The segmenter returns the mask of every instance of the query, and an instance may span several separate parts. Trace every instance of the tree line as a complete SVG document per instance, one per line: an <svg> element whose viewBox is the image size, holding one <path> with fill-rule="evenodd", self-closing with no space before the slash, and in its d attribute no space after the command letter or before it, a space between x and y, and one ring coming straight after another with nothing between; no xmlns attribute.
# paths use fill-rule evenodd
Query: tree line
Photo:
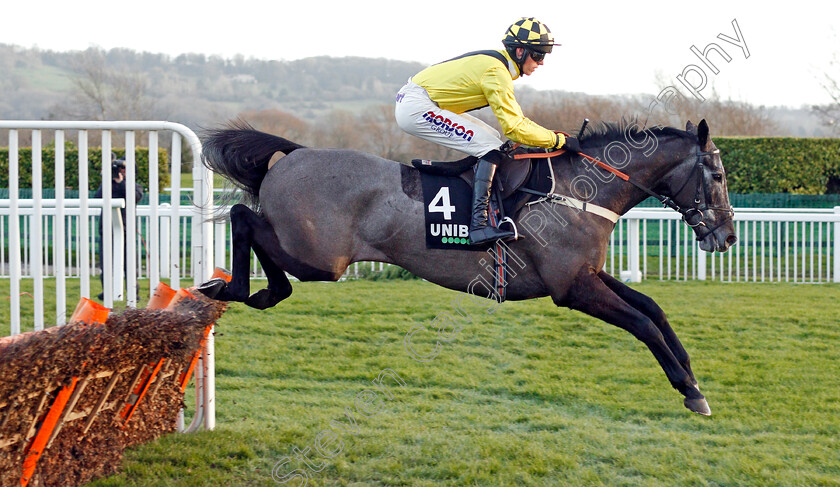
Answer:
<svg viewBox="0 0 840 487"><path fill-rule="evenodd" d="M263 129L312 146L354 148L403 162L413 157L434 158L454 158L460 155L402 134L393 119L393 96L408 77L424 67L420 64L380 59L356 58L311 58L294 61L272 61L187 54L175 57L126 49L103 50L95 48L74 52L57 52L0 45L0 118L111 120L159 119L177 121L195 129L213 126L238 116ZM575 134L583 119L600 120L636 119L681 127L688 120L708 119L715 135L766 136L798 136L831 135L839 124L833 124L837 108L829 105L818 110L759 107L714 96L702 103L686 99L676 105L676 113L651 118L647 112L651 96L633 95L597 96L559 91L541 91L519 86L517 96L527 117L547 127ZM477 112L478 117L499 128L491 112L486 109ZM835 88L831 77L827 76L826 89Z"/></svg>

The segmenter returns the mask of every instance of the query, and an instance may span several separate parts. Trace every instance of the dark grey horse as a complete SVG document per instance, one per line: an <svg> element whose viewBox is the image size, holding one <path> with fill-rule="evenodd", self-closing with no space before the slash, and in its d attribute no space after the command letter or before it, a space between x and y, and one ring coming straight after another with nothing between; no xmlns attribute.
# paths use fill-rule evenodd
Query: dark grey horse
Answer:
<svg viewBox="0 0 840 487"><path fill-rule="evenodd" d="M416 170L369 154L348 150L306 148L285 139L262 133L241 122L224 129L208 131L203 138L205 164L244 190L250 206L237 204L231 207L233 275L232 282L212 281L200 286L203 293L218 300L242 302L263 310L290 296L292 288L285 271L303 281L336 281L352 262L373 261L393 263L431 282L457 291L475 292L475 277L487 271L487 249L464 251L426 249L424 234L424 216ZM518 263L508 278L507 299L518 300L550 296L556 305L578 310L629 331L652 351L674 388L684 395L686 408L703 415L712 414L691 369L689 357L659 306L651 299L603 272L609 238L615 224L609 219L577 207L557 204L547 200L525 207L517 219L526 237L508 244ZM577 155L551 158L557 193L580 199L622 215L654 192L679 211L693 228L703 251L725 251L736 242L723 166L704 119L697 127L689 122L685 131L672 128L641 129L623 124L607 124L580 140L584 152L618 168L632 179L632 185ZM252 247L268 277L268 287L249 296L249 264ZM269 169L269 159L278 151L286 155Z"/></svg>

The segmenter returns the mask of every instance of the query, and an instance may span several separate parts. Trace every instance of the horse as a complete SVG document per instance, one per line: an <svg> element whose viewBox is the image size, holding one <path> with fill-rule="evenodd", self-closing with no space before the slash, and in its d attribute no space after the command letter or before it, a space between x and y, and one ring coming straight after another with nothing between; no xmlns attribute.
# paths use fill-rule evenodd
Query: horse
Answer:
<svg viewBox="0 0 840 487"><path fill-rule="evenodd" d="M432 283L461 292L474 291L474 277L485 272L487 249L453 250L425 248L424 205L419 195L419 173L415 168L359 151L323 148L308 148L278 136L259 132L240 119L220 128L207 130L201 135L203 163L241 189L246 200L230 207L229 216L232 227L232 280L215 279L201 285L198 289L212 299L240 302L259 309L270 308L290 296L293 290L286 272L301 281L337 281L352 262L371 261L395 264ZM628 331L650 349L674 389L684 395L684 405L693 412L710 416L711 411L692 370L689 357L661 308L650 298L604 272L608 242L617 218L651 195L683 214L684 221L691 226L702 250L724 252L737 241L722 159L712 140L705 119L696 126L688 121L685 130L661 126L644 129L627 122L604 122L580 139L582 155L567 153L549 158L557 193L534 199L513 221L521 226L539 220L538 231L506 244L521 264L507 284L506 299L521 300L550 296L555 305L577 310ZM250 249L254 251L267 276L267 287L249 296ZM284 155L269 168L269 161L278 152Z"/></svg>

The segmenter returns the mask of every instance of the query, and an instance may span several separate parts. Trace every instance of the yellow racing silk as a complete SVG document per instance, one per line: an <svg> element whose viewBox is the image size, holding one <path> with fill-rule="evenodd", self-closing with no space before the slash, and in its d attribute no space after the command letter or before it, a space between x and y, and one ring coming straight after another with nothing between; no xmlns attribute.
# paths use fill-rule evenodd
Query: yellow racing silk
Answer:
<svg viewBox="0 0 840 487"><path fill-rule="evenodd" d="M411 81L421 86L428 92L429 96L439 107L459 114L489 105L496 116L506 137L515 142L531 146L553 149L559 148L566 142L563 134L556 134L525 117L514 95L513 80L519 77L519 70L506 51L500 51L508 63L506 67L494 56L477 53L457 58L428 67L412 77Z"/></svg>

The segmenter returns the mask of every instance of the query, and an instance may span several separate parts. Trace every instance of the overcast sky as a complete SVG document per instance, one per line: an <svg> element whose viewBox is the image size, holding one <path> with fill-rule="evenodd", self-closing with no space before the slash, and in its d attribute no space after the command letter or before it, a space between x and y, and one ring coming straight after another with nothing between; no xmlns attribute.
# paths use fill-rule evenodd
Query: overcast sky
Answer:
<svg viewBox="0 0 840 487"><path fill-rule="evenodd" d="M757 104L797 106L831 102L819 82L826 71L840 80L840 66L830 64L835 55L840 59L840 4L834 0L775 3L763 1L573 1L368 1L234 0L172 1L5 1L0 14L0 43L56 50L80 50L95 45L103 48L122 47L177 56L185 52L284 60L323 55L387 58L431 64L471 50L497 48L506 28L520 16L533 16L547 24L561 44L532 77L516 82L540 89L558 89L596 94L636 93L656 97L661 83L679 88L686 96L691 94L676 77L686 70L685 82L699 87L703 80L691 64L702 69L708 84L697 93L707 97L713 89L723 97ZM692 45L701 51L714 42L732 59L728 63L716 51L708 55L717 75L691 52ZM731 21L736 20L746 49L718 38L719 33L734 39L738 38Z"/></svg>

